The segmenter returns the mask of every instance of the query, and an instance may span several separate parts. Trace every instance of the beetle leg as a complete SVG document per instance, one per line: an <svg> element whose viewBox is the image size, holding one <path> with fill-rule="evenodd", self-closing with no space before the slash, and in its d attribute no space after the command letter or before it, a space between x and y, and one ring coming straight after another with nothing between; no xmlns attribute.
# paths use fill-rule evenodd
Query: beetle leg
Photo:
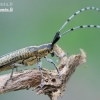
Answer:
<svg viewBox="0 0 100 100"><path fill-rule="evenodd" d="M44 80L42 72L42 67L41 69L42 63L40 59L39 59L37 63L41 76L41 82L40 87L42 88L44 84Z"/></svg>
<svg viewBox="0 0 100 100"><path fill-rule="evenodd" d="M57 57L61 58L65 57L68 53L63 54L65 55L59 56L56 51L54 51L54 53Z"/></svg>
<svg viewBox="0 0 100 100"><path fill-rule="evenodd" d="M56 65L53 61L54 60L47 58L45 55L44 59L45 57L46 61L52 63L55 67L58 73L60 79L63 80L62 77L62 76L59 71L59 70Z"/></svg>
<svg viewBox="0 0 100 100"><path fill-rule="evenodd" d="M16 63L12 64L12 71L10 76L8 80L6 80L5 84L4 82L4 87L3 88L7 85L10 80L12 79L14 68L21 67L25 67L25 65Z"/></svg>
<svg viewBox="0 0 100 100"><path fill-rule="evenodd" d="M16 67L16 72L18 72L18 67Z"/></svg>

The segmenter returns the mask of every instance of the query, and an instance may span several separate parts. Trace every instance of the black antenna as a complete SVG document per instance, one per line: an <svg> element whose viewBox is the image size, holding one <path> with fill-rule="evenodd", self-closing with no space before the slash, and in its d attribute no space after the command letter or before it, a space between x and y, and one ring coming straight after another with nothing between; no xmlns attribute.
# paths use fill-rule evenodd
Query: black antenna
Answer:
<svg viewBox="0 0 100 100"><path fill-rule="evenodd" d="M95 7L85 7L87 8L83 8L79 10L69 17L62 26L59 30L60 32L69 22L69 20L70 22L72 18L73 18L80 13L87 10L95 10L99 12L100 12L100 9Z"/></svg>
<svg viewBox="0 0 100 100"><path fill-rule="evenodd" d="M100 12L100 9L95 7L85 7L87 8L83 8L79 10L69 17L62 26L56 34L52 42L52 47L60 38L61 37L65 34L69 32L73 31L80 28L100 28L100 26L98 25L84 25L75 27L70 29L66 31L60 35L60 31L68 24L70 20L80 13L87 10L95 10L99 12Z"/></svg>
<svg viewBox="0 0 100 100"><path fill-rule="evenodd" d="M69 32L73 31L80 28L100 28L100 26L98 25L84 25L75 27L70 29L66 31L60 35L60 31L68 24L71 19L80 13L87 10L93 10L100 11L100 9L95 7L85 7L87 8L83 8L79 10L72 15L66 20L68 21L65 21L65 22L56 34L52 42L52 47L60 38L61 37L65 34Z"/></svg>
<svg viewBox="0 0 100 100"><path fill-rule="evenodd" d="M81 28L100 28L100 26L98 25L81 25L83 26L78 26L70 29L61 34L60 37L64 36L63 35L75 30Z"/></svg>

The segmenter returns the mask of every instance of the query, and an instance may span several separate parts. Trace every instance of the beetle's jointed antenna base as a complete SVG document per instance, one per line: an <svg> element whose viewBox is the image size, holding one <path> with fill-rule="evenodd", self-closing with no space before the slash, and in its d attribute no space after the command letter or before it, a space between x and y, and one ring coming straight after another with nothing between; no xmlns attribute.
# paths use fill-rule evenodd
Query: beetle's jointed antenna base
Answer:
<svg viewBox="0 0 100 100"><path fill-rule="evenodd" d="M60 38L60 31L58 31L54 37L53 41L52 42L52 46L54 46L54 45Z"/></svg>

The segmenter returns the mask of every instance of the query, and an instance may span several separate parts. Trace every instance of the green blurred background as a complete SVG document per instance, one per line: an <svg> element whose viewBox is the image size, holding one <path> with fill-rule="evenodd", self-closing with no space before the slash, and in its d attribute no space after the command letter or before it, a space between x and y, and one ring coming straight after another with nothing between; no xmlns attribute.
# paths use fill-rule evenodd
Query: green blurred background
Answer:
<svg viewBox="0 0 100 100"><path fill-rule="evenodd" d="M55 34L66 20L75 12L80 9L89 6L94 6L100 8L100 0L28 0L0 0L0 3L7 2L12 2L13 6L14 12L10 13L1 13L0 11L0 53L1 57L2 55L13 51L27 46L34 45L38 45L51 42ZM59 100L100 100L100 51L100 41L99 43L100 37L100 29L92 28L88 28L86 29L79 29L69 33L69 34L64 35L57 44L61 47L64 51L69 53L68 57L69 56L73 54L77 54L81 52L79 50L80 48L84 49L87 55L87 62L81 66L79 66L73 75L67 85L66 92L65 90L63 98L59 98ZM99 12L93 10L89 10L82 13L78 15L74 18L70 22L63 30L62 32L63 32L70 28L80 25L89 24L100 25L100 13L97 13ZM0 95L0 100L37 100L35 99L42 100L48 100L50 99L46 96L42 95L36 95L36 92L31 90L23 90L15 92L12 92ZM44 60L43 61L43 67L50 69L54 69L54 68L50 63L48 68L48 63ZM37 68L36 64L35 66L29 67L24 69L33 68ZM11 70L3 73L1 72L0 74L9 73L11 72ZM57 57L53 60L56 62ZM87 68L84 67L87 66Z"/></svg>

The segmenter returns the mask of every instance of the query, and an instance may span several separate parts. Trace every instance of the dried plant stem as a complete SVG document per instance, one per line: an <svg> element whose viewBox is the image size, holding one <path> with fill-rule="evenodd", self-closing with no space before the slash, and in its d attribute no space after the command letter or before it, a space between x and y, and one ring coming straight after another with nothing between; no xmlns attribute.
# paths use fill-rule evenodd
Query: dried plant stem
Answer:
<svg viewBox="0 0 100 100"><path fill-rule="evenodd" d="M67 83L69 79L74 72L77 66L78 66L86 62L86 56L85 52L81 49L80 48L81 54L77 55L73 55L68 58L66 56L62 58L59 58L60 62L59 66L58 64L58 70L59 68L60 72L62 75L64 82L63 80L63 85L62 82L59 78L57 71L55 70L49 71L51 70L45 69L42 70L44 78L44 84L43 88L40 88L39 83L40 85L41 80L41 76L39 71L37 70L39 69L26 70L22 70L24 71L17 72L13 74L13 79L9 81L6 87L4 89L3 87L5 82L10 76L10 74L0 76L0 94L6 93L8 92L15 91L23 89L28 89L32 87L37 90L37 94L44 94L49 96L51 100L57 100L59 96L62 96L62 94L65 89ZM66 53L57 45L55 45L54 49L58 54L60 56L64 55Z"/></svg>

